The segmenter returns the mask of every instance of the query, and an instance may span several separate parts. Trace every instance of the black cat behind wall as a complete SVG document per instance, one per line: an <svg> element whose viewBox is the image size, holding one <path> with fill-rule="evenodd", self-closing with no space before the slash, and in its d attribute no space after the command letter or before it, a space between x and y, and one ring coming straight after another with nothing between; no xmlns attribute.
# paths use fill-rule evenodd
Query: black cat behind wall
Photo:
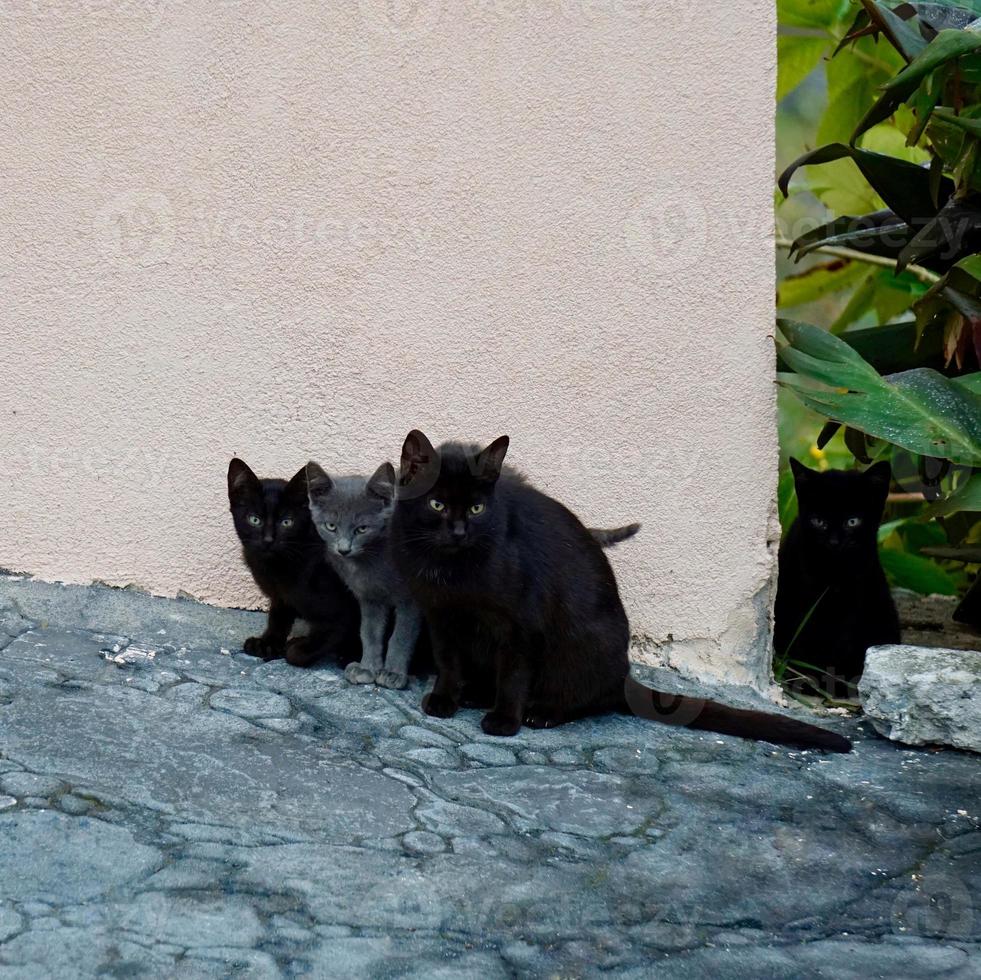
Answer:
<svg viewBox="0 0 981 980"><path fill-rule="evenodd" d="M285 656L287 662L304 668L325 657L343 666L361 658L358 603L326 561L323 544L310 518L305 467L290 480L258 478L242 460L235 458L228 467L228 491L230 506L244 559L261 591L269 598L270 605L265 633L245 640L244 651L267 660ZM290 630L298 618L309 623L309 635L289 638Z"/></svg>
<svg viewBox="0 0 981 980"><path fill-rule="evenodd" d="M780 547L778 591L775 612L775 654L819 668L820 672L800 667L827 695L852 698L864 667L866 650L873 645L900 642L898 615L878 555L877 534L889 488L892 470L888 461L875 464L865 471L813 471L791 458L800 512Z"/></svg>
<svg viewBox="0 0 981 980"><path fill-rule="evenodd" d="M612 569L600 545L569 509L529 485L519 473L502 466L509 440L501 436L482 451L451 442L435 450L425 435L413 430L404 442L392 531L395 557L425 614L430 629L437 672L435 685L422 704L427 714L449 718L461 705L489 708L481 723L487 734L512 735L523 725L548 728L587 715L621 711L675 724L789 744L849 751L850 742L837 734L790 719L652 691L631 678L628 658L629 628Z"/></svg>

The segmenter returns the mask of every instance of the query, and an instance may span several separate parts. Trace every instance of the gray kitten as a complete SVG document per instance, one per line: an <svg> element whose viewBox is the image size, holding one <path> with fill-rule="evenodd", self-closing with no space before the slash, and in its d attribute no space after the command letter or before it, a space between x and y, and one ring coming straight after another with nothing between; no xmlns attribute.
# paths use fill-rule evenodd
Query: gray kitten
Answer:
<svg viewBox="0 0 981 980"><path fill-rule="evenodd" d="M320 536L326 544L326 558L358 600L361 613L362 660L348 665L344 675L349 682L399 689L407 686L409 665L422 626L422 613L411 597L408 587L390 560L388 552L388 529L393 510L395 489L395 471L390 463L383 463L369 479L359 476L332 478L315 462L309 462L306 469L311 516ZM385 637L393 611L394 621L386 656Z"/></svg>

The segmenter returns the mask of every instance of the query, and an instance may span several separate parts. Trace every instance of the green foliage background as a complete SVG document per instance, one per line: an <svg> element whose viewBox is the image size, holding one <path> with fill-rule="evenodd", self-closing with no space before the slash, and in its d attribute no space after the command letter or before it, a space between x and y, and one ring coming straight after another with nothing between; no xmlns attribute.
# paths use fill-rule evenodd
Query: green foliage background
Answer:
<svg viewBox="0 0 981 980"><path fill-rule="evenodd" d="M846 468L874 458L889 458L905 496L892 498L880 536L882 561L892 583L926 593L954 594L969 587L979 567L966 560L981 546L981 220L981 23L981 0L952 3L907 3L896 0L778 0L777 164L789 196L776 193L778 314L786 320L777 334L783 372L780 376L781 518L787 528L796 510L787 458L792 455L816 468ZM855 236L853 217L873 215ZM935 557L937 550L964 560ZM887 234L868 233L881 225Z"/></svg>

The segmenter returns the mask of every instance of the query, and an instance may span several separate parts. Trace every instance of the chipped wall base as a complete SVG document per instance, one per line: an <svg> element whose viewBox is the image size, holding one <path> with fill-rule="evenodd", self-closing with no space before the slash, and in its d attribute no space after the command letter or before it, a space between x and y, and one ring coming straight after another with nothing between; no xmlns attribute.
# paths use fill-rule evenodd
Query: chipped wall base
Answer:
<svg viewBox="0 0 981 980"><path fill-rule="evenodd" d="M640 635L632 636L631 659L650 666L666 666L687 678L701 682L748 687L776 701L783 702L784 698L772 675L772 605L776 586L774 582L765 585L750 599L731 612L723 632L717 636L660 641Z"/></svg>
<svg viewBox="0 0 981 980"><path fill-rule="evenodd" d="M0 574L0 647L3 643L3 612L65 628L78 627L110 633L121 633L150 643L167 639L160 629L178 625L185 633L220 633L224 645L238 650L246 637L261 632L265 625L264 612L229 609L195 601L190 595L177 598L158 597L134 588L116 588L100 583L85 585L46 582L26 575ZM697 681L702 697L713 688L730 688L727 699L749 698L748 707L759 694L769 700L785 703L769 672L770 656L768 600L764 591L731 618L728 627L720 638L658 643L647 637L633 636L630 657L635 663L656 669L650 676L641 670L640 677L664 690L692 691L688 681ZM674 683L664 669L685 680ZM305 632L305 625L298 622L295 633Z"/></svg>

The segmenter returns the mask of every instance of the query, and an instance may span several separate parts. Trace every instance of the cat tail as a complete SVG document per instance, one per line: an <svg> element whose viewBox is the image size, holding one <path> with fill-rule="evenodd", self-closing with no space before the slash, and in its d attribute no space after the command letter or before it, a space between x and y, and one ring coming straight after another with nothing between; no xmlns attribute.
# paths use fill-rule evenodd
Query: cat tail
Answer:
<svg viewBox="0 0 981 980"><path fill-rule="evenodd" d="M817 748L839 753L851 752L852 747L850 740L834 732L784 716L757 711L732 708L713 701L660 692L647 687L628 675L624 691L624 709L627 713L669 724L802 748Z"/></svg>
<svg viewBox="0 0 981 980"><path fill-rule="evenodd" d="M634 536L641 528L641 523L633 523L625 526L611 529L602 529L592 528L588 529L593 538L604 548L610 547Z"/></svg>

